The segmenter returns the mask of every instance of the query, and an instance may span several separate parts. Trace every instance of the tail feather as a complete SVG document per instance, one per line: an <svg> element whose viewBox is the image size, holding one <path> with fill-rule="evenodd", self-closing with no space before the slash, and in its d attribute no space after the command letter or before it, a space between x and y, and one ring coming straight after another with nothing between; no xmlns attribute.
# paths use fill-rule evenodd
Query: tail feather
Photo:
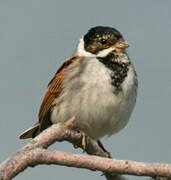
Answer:
<svg viewBox="0 0 171 180"><path fill-rule="evenodd" d="M39 126L40 126L39 122L36 123L30 128L23 132L19 137L21 139L33 138L38 134L39 130Z"/></svg>

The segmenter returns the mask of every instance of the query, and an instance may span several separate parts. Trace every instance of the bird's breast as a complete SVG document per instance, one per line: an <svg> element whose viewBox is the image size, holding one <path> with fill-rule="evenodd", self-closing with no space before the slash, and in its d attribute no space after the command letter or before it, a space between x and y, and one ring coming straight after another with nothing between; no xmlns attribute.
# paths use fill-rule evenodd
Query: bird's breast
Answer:
<svg viewBox="0 0 171 180"><path fill-rule="evenodd" d="M132 112L134 101L129 100L132 98L131 91L132 91L131 87L128 88L127 86L133 86L133 78L126 80L129 82L123 86L123 90L116 93L116 87L112 85L112 79L111 77L112 71L108 68L96 58L85 58L80 62L76 62L77 64L73 64L68 71L65 76L63 84L63 90L62 95L55 100L55 105L52 114L51 118L53 123L63 122L74 116L76 119L76 123L78 127L84 131L93 138L97 139L105 135L114 133L122 128L126 123L129 118L131 112ZM124 108L128 108L127 109L124 114ZM127 101L128 103L130 107L127 107ZM123 123L120 122L123 121Z"/></svg>

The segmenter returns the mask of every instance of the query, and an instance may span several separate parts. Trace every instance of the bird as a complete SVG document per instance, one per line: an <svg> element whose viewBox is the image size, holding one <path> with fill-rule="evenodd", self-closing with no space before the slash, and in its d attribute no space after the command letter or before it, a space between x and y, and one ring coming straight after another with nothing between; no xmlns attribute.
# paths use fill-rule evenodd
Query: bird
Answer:
<svg viewBox="0 0 171 180"><path fill-rule="evenodd" d="M70 118L74 117L75 126L91 138L100 142L100 138L106 136L110 136L118 132L125 127L132 113L136 102L138 83L136 72L127 52L129 45L124 39L123 35L115 28L106 26L97 26L89 29L87 33L80 39L72 56L66 59L63 64L58 70L48 85L47 91L44 96L38 115L38 121L30 128L25 131L20 135L20 139L33 138L39 134L44 130L54 124L67 122Z"/></svg>

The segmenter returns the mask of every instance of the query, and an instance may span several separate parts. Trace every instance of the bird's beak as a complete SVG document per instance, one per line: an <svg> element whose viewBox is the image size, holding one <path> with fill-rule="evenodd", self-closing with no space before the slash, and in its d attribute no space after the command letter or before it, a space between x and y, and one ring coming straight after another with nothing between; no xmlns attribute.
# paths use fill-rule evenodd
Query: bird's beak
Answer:
<svg viewBox="0 0 171 180"><path fill-rule="evenodd" d="M128 42L124 41L120 41L122 40L118 41L115 45L115 48L118 49L122 50L123 52L124 49L129 47L129 46Z"/></svg>

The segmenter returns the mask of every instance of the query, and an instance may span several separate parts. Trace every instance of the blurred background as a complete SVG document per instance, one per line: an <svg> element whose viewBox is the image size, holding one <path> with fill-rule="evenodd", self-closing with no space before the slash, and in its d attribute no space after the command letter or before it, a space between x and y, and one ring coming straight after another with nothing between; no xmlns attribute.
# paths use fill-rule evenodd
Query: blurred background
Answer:
<svg viewBox="0 0 171 180"><path fill-rule="evenodd" d="M112 154L114 158L151 162L162 162L171 163L170 149L171 147L170 135L171 125L170 115L171 109L171 48L170 44L171 40L171 13L170 9L171 5L171 1L151 0L138 1L136 0L123 1L115 0L102 1L96 0L75 0L71 1L65 0L61 1L51 0L0 0L0 112L1 116L0 125L0 161L4 160L10 155L24 145L29 140L19 140L18 137L21 132L32 125L36 121L40 104L48 83L65 58L72 54L79 39L89 28L99 25L111 26L116 28L123 33L124 36L131 46L128 51L137 71L139 82L138 98L135 110L126 128L119 133L109 138L103 138L102 140L106 147ZM105 178L100 176L101 172L92 172L87 170L53 166L42 165L35 168L29 168L14 179L19 180L42 179L40 180L72 179L80 179L85 180L90 179L101 180ZM75 153L82 153L82 151L74 149L69 143L55 143L50 149L70 152ZM143 179L140 177L128 177L135 179Z"/></svg>

